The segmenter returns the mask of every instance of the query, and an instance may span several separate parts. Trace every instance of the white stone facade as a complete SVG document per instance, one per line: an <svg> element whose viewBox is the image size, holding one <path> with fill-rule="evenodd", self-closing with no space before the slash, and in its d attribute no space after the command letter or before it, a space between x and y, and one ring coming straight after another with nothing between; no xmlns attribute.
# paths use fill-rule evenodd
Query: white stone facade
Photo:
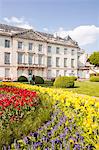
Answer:
<svg viewBox="0 0 99 150"><path fill-rule="evenodd" d="M53 77L60 76L58 75L65 76L69 76L71 75L78 76L79 72L79 67L83 66L82 63L80 65L80 58L84 53L79 47L76 42L74 42L69 36L68 39L63 39L59 37L56 37L56 39L53 35L32 31L34 30L25 30L24 28L24 31L18 30L18 28L12 27L12 28L8 30L4 29L6 28L10 27L6 25L5 28L2 28L5 26L1 25L0 36L0 79L4 80L7 79L16 80L19 76L23 75L27 77L28 77L29 73L31 73L35 75L41 76L46 79L50 79ZM5 46L7 41L10 45ZM21 47L22 48L18 48L18 44L19 42L19 47ZM30 51L29 48L29 44L30 46Z"/></svg>

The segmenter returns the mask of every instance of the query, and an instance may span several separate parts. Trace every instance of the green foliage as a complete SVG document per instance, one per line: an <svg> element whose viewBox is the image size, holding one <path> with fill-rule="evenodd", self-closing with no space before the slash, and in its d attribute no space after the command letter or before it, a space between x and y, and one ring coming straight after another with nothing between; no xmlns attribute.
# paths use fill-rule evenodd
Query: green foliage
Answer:
<svg viewBox="0 0 99 150"><path fill-rule="evenodd" d="M90 76L90 81L93 82L99 82L99 76L92 76L91 78Z"/></svg>
<svg viewBox="0 0 99 150"><path fill-rule="evenodd" d="M88 61L92 64L96 66L99 66L99 50L98 52L94 52L89 58Z"/></svg>
<svg viewBox="0 0 99 150"><path fill-rule="evenodd" d="M74 76L70 76L71 80L76 81L77 79L78 78Z"/></svg>
<svg viewBox="0 0 99 150"><path fill-rule="evenodd" d="M18 82L28 82L28 80L25 76L22 76L18 77Z"/></svg>
<svg viewBox="0 0 99 150"><path fill-rule="evenodd" d="M51 77L51 81L54 82L55 80L54 76L52 79Z"/></svg>
<svg viewBox="0 0 99 150"><path fill-rule="evenodd" d="M56 87L63 88L69 88L74 87L74 83L73 79L69 78L71 77L62 76L61 77L57 77L54 83L55 88Z"/></svg>
<svg viewBox="0 0 99 150"><path fill-rule="evenodd" d="M89 75L91 76L89 77L96 76L96 75L97 74L93 73Z"/></svg>
<svg viewBox="0 0 99 150"><path fill-rule="evenodd" d="M44 83L44 79L43 78L39 76L35 76L35 84L43 84Z"/></svg>

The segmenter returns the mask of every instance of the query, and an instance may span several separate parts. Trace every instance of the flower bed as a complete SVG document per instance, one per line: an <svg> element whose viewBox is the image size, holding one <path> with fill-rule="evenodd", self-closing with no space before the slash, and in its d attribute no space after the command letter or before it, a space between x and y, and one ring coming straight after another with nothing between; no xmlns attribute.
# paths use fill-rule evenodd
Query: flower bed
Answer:
<svg viewBox="0 0 99 150"><path fill-rule="evenodd" d="M15 140L14 144L11 145L11 149L29 149L27 148L38 150L40 149L45 150L73 150L71 149L78 150L82 149L84 150L91 149L89 150L94 149L94 146L85 142L83 135L82 137L83 132L80 127L78 127L75 121L75 119L70 119L67 117L65 115L61 110L57 107L51 116L51 120L50 120L42 126L37 131L32 133L32 131L28 136L24 136L22 140Z"/></svg>
<svg viewBox="0 0 99 150"><path fill-rule="evenodd" d="M15 87L11 87L3 86L4 87L0 87L0 128L1 128L5 126L7 126L7 125L9 121L13 122L14 120L18 120L24 116L25 112L29 111L29 110L33 109L33 107L37 106L38 102L38 100L36 92L34 92L27 90L20 89Z"/></svg>
<svg viewBox="0 0 99 150"><path fill-rule="evenodd" d="M66 90L58 89L44 88L35 86L17 83L2 83L2 85L13 86L20 88L20 87L23 89L34 90L37 92L39 96L42 101L51 101L49 102L53 105L55 105L57 101L57 106L59 109L61 113L61 111L65 114L61 117L67 116L65 117L67 118L65 124L63 121L62 126L57 126L60 128L55 127L60 121L59 116L60 113L59 112L56 118L56 121L51 123L50 127L46 128L44 125L44 131L43 130L41 135L41 133L38 129L37 134L38 132L39 136L37 140L34 138L30 136L28 138L28 143L30 140L30 143L28 145L32 146L39 145L37 146L42 146L42 140L43 131L45 137L48 133L48 130L51 130L51 133L54 127L56 128L56 133L53 135L51 135L51 139L49 140L54 140L54 144L58 141L58 147L62 146L63 149L64 147L63 141L59 139L59 137L61 133L64 134L64 130L65 128L69 128L69 131L67 137L65 137L66 142L67 141L66 145L70 145L71 149L75 148L76 149L96 149L98 150L99 148L98 142L99 138L98 133L98 129L99 109L99 101L89 96L82 96L84 97L79 96L75 93L64 91ZM51 147L53 142L52 143L50 142L52 141L46 143L49 145L43 144L45 145L44 149L45 148ZM17 142L22 142L23 146L27 146L25 142L23 144L23 140L21 140ZM79 137L77 141L77 137L76 133L78 132ZM31 138L33 138L32 142L31 142ZM83 139L79 139L81 136L82 138ZM55 110L57 109L55 106ZM82 142L79 140L83 140ZM58 138L57 140L55 139ZM70 128L71 126L71 130ZM61 143L62 141L62 145Z"/></svg>

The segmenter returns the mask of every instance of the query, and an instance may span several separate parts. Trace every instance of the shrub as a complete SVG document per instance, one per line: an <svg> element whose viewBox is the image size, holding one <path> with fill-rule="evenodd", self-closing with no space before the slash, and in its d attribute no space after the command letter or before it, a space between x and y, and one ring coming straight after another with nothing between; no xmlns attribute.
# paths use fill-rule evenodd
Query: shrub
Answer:
<svg viewBox="0 0 99 150"><path fill-rule="evenodd" d="M97 73L96 76L99 76L99 73Z"/></svg>
<svg viewBox="0 0 99 150"><path fill-rule="evenodd" d="M96 75L97 74L93 73L89 75L91 76L89 77L96 76Z"/></svg>
<svg viewBox="0 0 99 150"><path fill-rule="evenodd" d="M70 76L71 80L76 81L77 79L78 78L74 76Z"/></svg>
<svg viewBox="0 0 99 150"><path fill-rule="evenodd" d="M74 87L74 82L70 77L63 76L56 78L56 79L54 83L55 88L56 87L65 88L69 88Z"/></svg>
<svg viewBox="0 0 99 150"><path fill-rule="evenodd" d="M99 76L92 76L91 78L90 76L90 81L93 82L99 82Z"/></svg>
<svg viewBox="0 0 99 150"><path fill-rule="evenodd" d="M54 82L55 81L55 77L51 78L51 81Z"/></svg>
<svg viewBox="0 0 99 150"><path fill-rule="evenodd" d="M21 76L17 78L19 79L16 81L21 82L28 82L28 80L25 76Z"/></svg>
<svg viewBox="0 0 99 150"><path fill-rule="evenodd" d="M44 84L44 79L43 78L39 76L35 76L35 84Z"/></svg>

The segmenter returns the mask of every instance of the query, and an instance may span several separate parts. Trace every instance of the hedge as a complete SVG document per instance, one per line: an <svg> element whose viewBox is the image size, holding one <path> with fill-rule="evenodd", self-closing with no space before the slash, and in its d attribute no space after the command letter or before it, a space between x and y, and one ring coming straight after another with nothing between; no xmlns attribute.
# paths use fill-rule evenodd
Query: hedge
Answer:
<svg viewBox="0 0 99 150"><path fill-rule="evenodd" d="M90 81L93 82L99 82L99 76L92 76L91 78L90 76Z"/></svg>
<svg viewBox="0 0 99 150"><path fill-rule="evenodd" d="M61 76L62 77L57 77L54 83L55 88L56 87L63 88L70 88L74 87L74 82L72 78L71 77Z"/></svg>

